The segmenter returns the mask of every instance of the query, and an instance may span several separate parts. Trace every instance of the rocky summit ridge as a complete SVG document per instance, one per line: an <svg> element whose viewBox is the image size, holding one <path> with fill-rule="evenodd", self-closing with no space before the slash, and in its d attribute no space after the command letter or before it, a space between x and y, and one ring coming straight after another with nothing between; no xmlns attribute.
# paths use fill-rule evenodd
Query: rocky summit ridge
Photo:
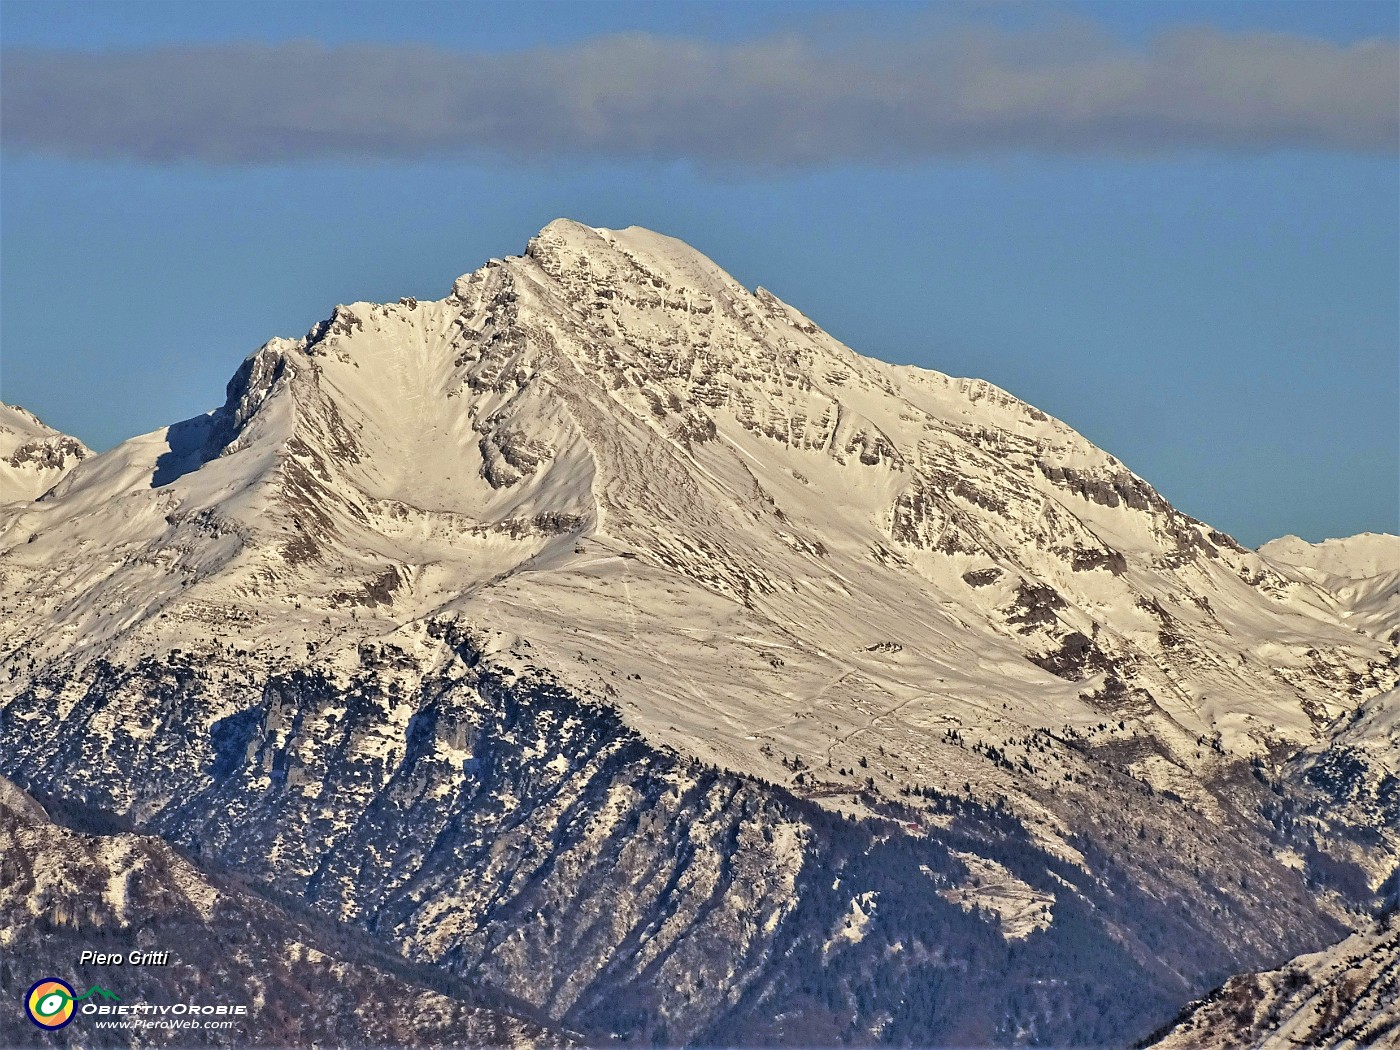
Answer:
<svg viewBox="0 0 1400 1050"><path fill-rule="evenodd" d="M1060 422L987 383L861 357L764 289L751 292L686 244L643 229L601 230L558 219L513 256L460 277L443 300L341 306L300 340L273 339L242 363L220 408L84 460L39 501L7 505L0 520L0 729L8 745L0 771L27 789L114 814L222 864L238 864L420 961L486 978L581 1032L677 1041L740 1038L760 1024L774 1040L1086 1039L1130 1020L1104 1004L1118 978L1098 976L1049 992L1043 984L1080 941L1145 987L1144 1032L1226 976L1334 941L1380 898L1400 843L1396 773L1386 756L1400 659L1378 597L1254 551L1174 508L1144 480ZM901 1014L891 996L1025 943L1033 949L1007 990L975 1006L974 983ZM793 966L817 968L811 1028L770 1018L794 1003Z"/></svg>

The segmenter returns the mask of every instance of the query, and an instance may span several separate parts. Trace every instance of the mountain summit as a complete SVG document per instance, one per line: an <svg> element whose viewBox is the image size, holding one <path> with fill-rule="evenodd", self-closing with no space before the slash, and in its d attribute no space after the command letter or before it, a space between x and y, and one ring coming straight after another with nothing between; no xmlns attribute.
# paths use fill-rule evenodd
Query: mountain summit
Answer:
<svg viewBox="0 0 1400 1050"><path fill-rule="evenodd" d="M5 611L4 773L29 790L70 792L228 862L258 865L275 883L427 960L484 973L582 1030L726 1040L739 1007L695 990L696 1014L640 992L662 969L686 988L714 987L717 950L760 1017L779 986L770 955L816 871L850 843L824 823L832 813L885 822L926 850L957 807L985 807L1030 856L968 836L919 861L949 908L995 923L1003 942L1067 936L1082 920L1140 965L1163 1005L1281 949L1312 950L1340 932L1339 917L1378 891L1397 845L1381 768L1358 759L1345 811L1317 818L1366 831L1285 855L1267 784L1294 784L1317 804L1339 726L1389 725L1398 654L1375 618L1354 621L1333 587L1268 559L1175 509L1145 481L1067 426L987 383L861 357L764 289L751 292L683 242L643 229L603 230L558 219L514 256L460 277L443 300L340 306L302 339L272 339L240 366L222 407L85 460L43 500L12 509L0 528ZM616 928L558 926L519 946L493 940L490 910L516 898L552 917L550 880L568 857L598 894L650 864L674 900L615 916ZM1124 911L1091 919L1112 870L1158 903L1139 905L1182 936L1222 906L1244 916L1189 962L1164 963ZM692 830L681 853L598 858L598 836L542 838L517 820L560 821L571 804L585 822L677 820ZM856 894L821 921L820 958L862 940L880 906ZM503 837L478 857L468 847L485 825L464 822L490 783ZM607 1013L619 988L647 1000L632 1022ZM1193 895L1203 867L1233 881L1222 898ZM668 918L718 907L720 933ZM860 1038L835 1022L801 1037L811 1043ZM1343 864L1348 889L1309 894ZM526 975L578 967L545 990ZM538 886L518 873L550 855ZM1057 1042L1089 1038L1061 1019Z"/></svg>
<svg viewBox="0 0 1400 1050"><path fill-rule="evenodd" d="M624 670L640 729L687 733L686 746L763 769L756 727L781 726L807 749L834 756L851 729L880 744L898 725L943 730L958 707L996 681L1008 725L1083 725L1123 709L1159 744L1149 762L1163 776L1195 767L1198 737L1221 735L1241 755L1264 753L1279 738L1305 744L1353 702L1334 682L1378 674L1379 643L1355 636L1326 592L1285 576L1226 536L1174 510L1151 486L1061 423L988 384L862 358L766 291L751 293L683 242L637 228L611 232L557 219L514 257L459 278L445 300L340 306L302 340L272 340L242 364L220 410L125 444L67 479L53 497L11 523L12 561L40 566L98 531L116 551L145 553L141 587L124 568L89 579L66 624L96 646L168 636L173 603L182 632L207 609L258 608L248 627L291 644L277 608L330 618L328 635L308 616L290 616L299 646L339 636L352 609L384 629L440 611L490 608L496 627L530 642L585 686ZM867 728L860 697L885 695L900 717ZM42 646L53 625L44 616L13 641ZM101 613L115 587L127 612L120 621Z"/></svg>
<svg viewBox="0 0 1400 1050"><path fill-rule="evenodd" d="M0 506L17 501L28 501L40 496L59 481L81 461L91 455L91 451L77 439L61 433L46 425L31 413L20 407L0 403Z"/></svg>

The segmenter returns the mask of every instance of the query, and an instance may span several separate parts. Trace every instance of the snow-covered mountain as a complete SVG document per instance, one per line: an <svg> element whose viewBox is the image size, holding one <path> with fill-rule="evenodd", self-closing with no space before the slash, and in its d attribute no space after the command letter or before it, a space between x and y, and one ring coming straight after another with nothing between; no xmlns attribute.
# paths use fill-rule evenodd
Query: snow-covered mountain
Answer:
<svg viewBox="0 0 1400 1050"><path fill-rule="evenodd" d="M91 451L77 439L53 430L23 408L0 402L0 506L18 501L30 501L40 496L59 481L81 461L91 455Z"/></svg>
<svg viewBox="0 0 1400 1050"><path fill-rule="evenodd" d="M202 855L243 866L421 960L490 979L585 1031L677 1040L740 1041L792 1003L809 966L833 981L808 1030L784 1020L769 1035L813 1043L890 1038L1084 1042L1137 1021L1142 1032L1224 977L1330 943L1377 894L1400 845L1384 774L1364 768L1376 803L1309 823L1271 809L1287 793L1332 790L1327 776L1307 778L1363 706L1388 703L1400 665L1392 635L1358 622L1330 584L1179 513L1140 477L1066 426L989 384L858 356L763 288L751 293L687 245L644 229L598 230L560 219L514 256L460 277L444 300L342 306L301 340L274 339L243 362L221 408L96 455L0 525L1 771L26 786L123 816ZM965 972L980 952L1010 953L995 995L965 978L956 1003L896 1006L929 966ZM1088 944L1105 972L1056 986L1073 944ZM1138 998L1108 1005L1116 981L1132 979Z"/></svg>

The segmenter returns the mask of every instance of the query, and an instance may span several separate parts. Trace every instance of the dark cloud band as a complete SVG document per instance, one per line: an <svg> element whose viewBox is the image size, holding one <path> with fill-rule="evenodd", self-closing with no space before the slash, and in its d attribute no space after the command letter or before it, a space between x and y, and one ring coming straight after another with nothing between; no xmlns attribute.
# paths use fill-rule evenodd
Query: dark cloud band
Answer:
<svg viewBox="0 0 1400 1050"><path fill-rule="evenodd" d="M64 157L254 164L304 159L411 159L445 155L495 155L530 161L570 158L686 160L708 165L782 168L841 163L903 164L948 154L1019 150L1071 153L1218 149L1251 151L1294 148L1356 152L1393 152L1400 137L1400 51L1391 40L1343 45L1306 37L1193 30L1165 35L1135 51L1083 29L1016 35L978 30L895 41L858 40L835 51L798 36L726 45L640 34L606 37L565 48L481 55L407 46L322 47L310 44L179 47L104 53L14 49L4 52L0 131L7 146Z"/></svg>

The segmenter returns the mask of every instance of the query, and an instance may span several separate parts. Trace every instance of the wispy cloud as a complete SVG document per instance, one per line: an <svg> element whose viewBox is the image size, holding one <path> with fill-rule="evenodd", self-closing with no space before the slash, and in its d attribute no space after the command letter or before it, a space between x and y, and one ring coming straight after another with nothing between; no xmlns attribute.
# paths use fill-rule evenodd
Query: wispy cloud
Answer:
<svg viewBox="0 0 1400 1050"><path fill-rule="evenodd" d="M1191 29L1161 35L1144 49L1129 48L1082 27L1021 33L969 30L894 40L855 40L838 48L797 35L730 45L641 34L611 36L561 48L475 54L412 46L225 45L102 52L14 49L4 52L0 132L9 147L65 157L254 164L304 159L411 159L445 155L494 155L529 161L569 158L687 160L705 165L780 168L851 162L898 164L958 153L1023 150L1066 153L1302 149L1362 152L1394 151L1400 138L1400 47L1385 39L1347 45L1301 36Z"/></svg>

